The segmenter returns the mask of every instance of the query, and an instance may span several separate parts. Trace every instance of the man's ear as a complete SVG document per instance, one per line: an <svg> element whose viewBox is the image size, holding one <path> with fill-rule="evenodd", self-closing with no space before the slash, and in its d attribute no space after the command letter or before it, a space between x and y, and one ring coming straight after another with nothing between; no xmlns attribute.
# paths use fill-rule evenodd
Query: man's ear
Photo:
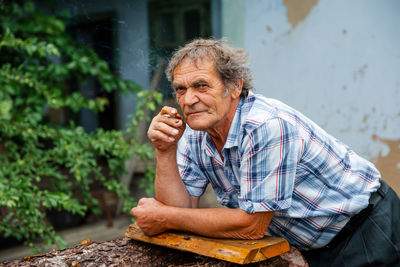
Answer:
<svg viewBox="0 0 400 267"><path fill-rule="evenodd" d="M242 91L243 85L243 79L241 78L239 79L234 79L232 85L233 89L231 94L233 98L237 98L240 97Z"/></svg>

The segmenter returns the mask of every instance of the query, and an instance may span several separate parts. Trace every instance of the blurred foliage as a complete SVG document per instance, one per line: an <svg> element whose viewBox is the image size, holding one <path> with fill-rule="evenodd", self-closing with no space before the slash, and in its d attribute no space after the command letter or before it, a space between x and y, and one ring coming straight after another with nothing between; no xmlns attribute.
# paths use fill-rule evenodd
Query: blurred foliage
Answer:
<svg viewBox="0 0 400 267"><path fill-rule="evenodd" d="M155 173L155 168L151 168L151 166L147 166L146 169L145 175L140 179L139 188L144 189L146 195L150 197L153 196L154 196L155 190L155 186L154 184L156 172Z"/></svg>
<svg viewBox="0 0 400 267"><path fill-rule="evenodd" d="M54 209L63 210L84 216L88 209L99 213L99 202L91 196L91 191L95 185L116 193L125 200L124 212L132 208L133 200L129 194L128 189L119 183L119 178L125 171L124 162L135 152L139 158L150 158L154 155L151 147L136 140L138 122L144 119L144 109L154 110L157 102L161 101L159 94L145 91L132 81L121 80L111 72L107 63L99 58L94 51L75 42L66 32L66 21L62 17L38 11L32 2L0 1L0 202L0 208L3 215L0 221L0 235L24 240L25 244L34 247L34 241L40 241L50 244L56 243L61 249L66 243L57 236L53 227L45 222L46 210ZM86 133L83 128L69 122L65 125L50 124L46 118L48 108L68 110L75 113L84 108L100 113L109 102L106 98L87 99L77 90L71 90L71 81L77 81L81 86L90 79L95 79L106 92L137 93L139 101L131 124L125 132L115 130L107 131L99 129L93 133Z"/></svg>

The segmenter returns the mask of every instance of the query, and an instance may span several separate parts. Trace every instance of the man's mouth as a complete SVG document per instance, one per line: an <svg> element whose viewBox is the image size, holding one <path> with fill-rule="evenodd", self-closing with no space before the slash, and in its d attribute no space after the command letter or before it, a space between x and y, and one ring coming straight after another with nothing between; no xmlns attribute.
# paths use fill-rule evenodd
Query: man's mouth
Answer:
<svg viewBox="0 0 400 267"><path fill-rule="evenodd" d="M186 116L195 115L200 113L204 111L194 111L186 113Z"/></svg>

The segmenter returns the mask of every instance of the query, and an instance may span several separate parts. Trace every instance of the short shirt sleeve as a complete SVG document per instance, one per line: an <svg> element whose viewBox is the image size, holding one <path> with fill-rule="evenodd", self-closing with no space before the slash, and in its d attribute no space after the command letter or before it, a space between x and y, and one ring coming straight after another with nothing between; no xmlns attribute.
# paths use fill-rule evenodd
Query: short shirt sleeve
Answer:
<svg viewBox="0 0 400 267"><path fill-rule="evenodd" d="M180 175L190 196L201 196L205 191L208 184L208 180L202 173L197 161L192 154L193 154L184 136L180 140L178 144L177 155L177 162Z"/></svg>
<svg viewBox="0 0 400 267"><path fill-rule="evenodd" d="M240 196L238 197L239 207L249 213L282 210L288 209L291 205L293 191L297 164L301 156L303 144L302 139L298 136L296 127L289 123L279 118L275 118L263 123L247 133L242 142L242 157L240 171Z"/></svg>

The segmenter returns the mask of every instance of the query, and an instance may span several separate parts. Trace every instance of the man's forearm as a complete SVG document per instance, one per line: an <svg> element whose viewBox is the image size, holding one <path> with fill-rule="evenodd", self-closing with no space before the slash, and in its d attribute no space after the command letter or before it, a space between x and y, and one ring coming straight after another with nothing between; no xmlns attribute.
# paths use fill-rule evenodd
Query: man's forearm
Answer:
<svg viewBox="0 0 400 267"><path fill-rule="evenodd" d="M201 235L212 237L221 238L250 239L258 239L263 237L273 215L273 212L268 212L249 214L240 209L217 208L211 209L192 209L172 207L164 207L160 212L162 217L164 217L167 229L171 229L183 231L187 231Z"/></svg>
<svg viewBox="0 0 400 267"><path fill-rule="evenodd" d="M190 197L182 180L180 176L177 164L176 157L176 149L175 151L165 152L156 152L157 164L156 170L155 185L155 191L156 199L166 205L170 206L190 208L192 206Z"/></svg>

